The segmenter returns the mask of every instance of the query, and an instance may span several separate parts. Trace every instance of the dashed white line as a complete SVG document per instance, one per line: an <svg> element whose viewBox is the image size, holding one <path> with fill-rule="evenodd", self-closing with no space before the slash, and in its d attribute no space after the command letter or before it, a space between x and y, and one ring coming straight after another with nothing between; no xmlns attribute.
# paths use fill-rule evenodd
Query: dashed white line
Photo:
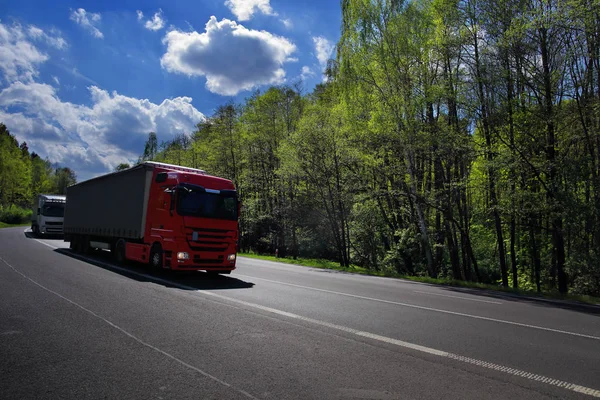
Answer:
<svg viewBox="0 0 600 400"><path fill-rule="evenodd" d="M137 275L156 282L166 283L187 290L191 290L208 297L218 298L227 302L231 302L277 315L317 325L382 342L391 344L412 350L496 371L557 387L598 398L600 398L600 390L539 375L514 368L480 360L384 336L336 324L307 317L281 310L221 295L210 291L198 290L196 288L153 276L85 257L80 257L88 261L101 264L108 268ZM4 260L0 258L5 264L24 277L39 286L94 315L144 345L151 348L208 377L228 387L232 387L231 385L178 359L171 355L144 342L102 317L41 285L18 271ZM233 388L248 397L253 398L249 393ZM557 331L547 328L536 327L545 330ZM556 331L562 333L574 334L568 332ZM575 334L577 336L587 336L589 335ZM287 284L295 287L300 285ZM353 295L345 294L354 297L362 297ZM519 326L524 324L512 323ZM326 290L318 289L318 290L327 292ZM317 290L314 288L306 287L310 289ZM429 308L416 306L418 308ZM484 319L489 319L484 317L478 317ZM591 338L600 339L592 336ZM453 314L462 314L449 312Z"/></svg>
<svg viewBox="0 0 600 400"><path fill-rule="evenodd" d="M415 291L413 292L423 294L430 295L444 297L460 299L470 301L486 303L495 304L503 304L502 302L485 300L469 298L467 297L450 295L434 293L430 292L420 291Z"/></svg>
<svg viewBox="0 0 600 400"><path fill-rule="evenodd" d="M452 311L417 305L380 299L364 296L356 295L348 293L329 290L300 285L279 281L256 277L240 274L236 274L236 276L247 278L260 280L283 285L338 295L389 304L441 313L482 320L534 329L569 335L591 339L600 341L600 337L596 336L550 328L504 320Z"/></svg>

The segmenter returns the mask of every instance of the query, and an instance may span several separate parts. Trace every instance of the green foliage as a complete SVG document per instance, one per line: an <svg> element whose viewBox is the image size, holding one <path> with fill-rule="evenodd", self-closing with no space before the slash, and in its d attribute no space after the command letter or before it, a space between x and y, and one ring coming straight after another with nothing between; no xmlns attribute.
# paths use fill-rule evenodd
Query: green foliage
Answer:
<svg viewBox="0 0 600 400"><path fill-rule="evenodd" d="M0 205L0 222L3 222L7 224L22 224L27 223L31 221L32 213L32 209L24 209L11 204L11 205L4 207Z"/></svg>
<svg viewBox="0 0 600 400"><path fill-rule="evenodd" d="M412 276L416 279L475 286L506 284L524 290L572 292L585 295L600 294L600 143L597 136L600 131L600 25L595 2L592 13L584 3L550 1L543 9L536 3L508 0L451 0L381 1L343 0L342 5L342 32L336 60L329 62L326 81L304 96L297 87L273 87L253 94L241 104L226 103L189 135L182 135L158 146L155 133L151 133L141 157L196 167L234 181L243 203L240 244L242 251L302 258L326 258L346 270L352 265L374 274Z"/></svg>
<svg viewBox="0 0 600 400"><path fill-rule="evenodd" d="M115 172L116 172L128 169L131 167L128 163L121 163L115 168Z"/></svg>
<svg viewBox="0 0 600 400"><path fill-rule="evenodd" d="M76 183L76 177L73 171L68 168L55 167L47 160L43 160L35 153L30 153L26 142L19 144L15 137L11 134L4 124L0 123L0 210L2 210L0 221L12 223L23 223L28 221L32 215L30 209L37 196L42 193L51 194L65 194L68 186Z"/></svg>

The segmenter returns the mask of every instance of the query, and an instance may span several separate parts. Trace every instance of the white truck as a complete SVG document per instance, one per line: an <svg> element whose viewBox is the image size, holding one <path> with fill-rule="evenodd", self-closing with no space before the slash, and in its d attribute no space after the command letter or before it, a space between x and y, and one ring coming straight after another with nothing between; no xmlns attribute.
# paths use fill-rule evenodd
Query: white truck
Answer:
<svg viewBox="0 0 600 400"><path fill-rule="evenodd" d="M38 197L33 209L32 226L31 228L34 234L39 236L44 234L53 235L63 235L63 225L66 196L62 195L56 195L40 194Z"/></svg>

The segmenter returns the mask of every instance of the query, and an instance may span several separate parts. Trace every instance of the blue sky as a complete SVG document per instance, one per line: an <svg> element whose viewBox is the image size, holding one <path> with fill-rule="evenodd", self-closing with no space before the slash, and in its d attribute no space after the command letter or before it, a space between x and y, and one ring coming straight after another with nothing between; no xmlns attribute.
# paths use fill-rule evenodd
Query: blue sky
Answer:
<svg viewBox="0 0 600 400"><path fill-rule="evenodd" d="M20 141L26 141L32 151L75 170L80 180L110 171L119 163L134 161L141 151L148 132L156 131L160 140L167 140L180 132L190 133L197 122L212 114L218 106L232 100L240 102L256 89L303 80L305 90L309 91L322 80L322 70L339 37L341 16L339 0L217 0L165 2L150 0L56 2L23 0L15 2L3 2L0 7L0 119Z"/></svg>

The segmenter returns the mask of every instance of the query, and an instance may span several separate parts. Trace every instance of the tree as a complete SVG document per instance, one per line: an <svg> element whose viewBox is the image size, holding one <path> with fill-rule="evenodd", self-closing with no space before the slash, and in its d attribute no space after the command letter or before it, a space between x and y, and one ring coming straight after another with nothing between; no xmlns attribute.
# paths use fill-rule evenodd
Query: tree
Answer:
<svg viewBox="0 0 600 400"><path fill-rule="evenodd" d="M60 194L62 195L66 194L67 187L77 183L76 176L74 172L70 168L66 167L60 167L55 169L55 182L56 194Z"/></svg>
<svg viewBox="0 0 600 400"><path fill-rule="evenodd" d="M128 169L131 167L130 164L126 163L121 163L115 168L115 172L116 172Z"/></svg>

